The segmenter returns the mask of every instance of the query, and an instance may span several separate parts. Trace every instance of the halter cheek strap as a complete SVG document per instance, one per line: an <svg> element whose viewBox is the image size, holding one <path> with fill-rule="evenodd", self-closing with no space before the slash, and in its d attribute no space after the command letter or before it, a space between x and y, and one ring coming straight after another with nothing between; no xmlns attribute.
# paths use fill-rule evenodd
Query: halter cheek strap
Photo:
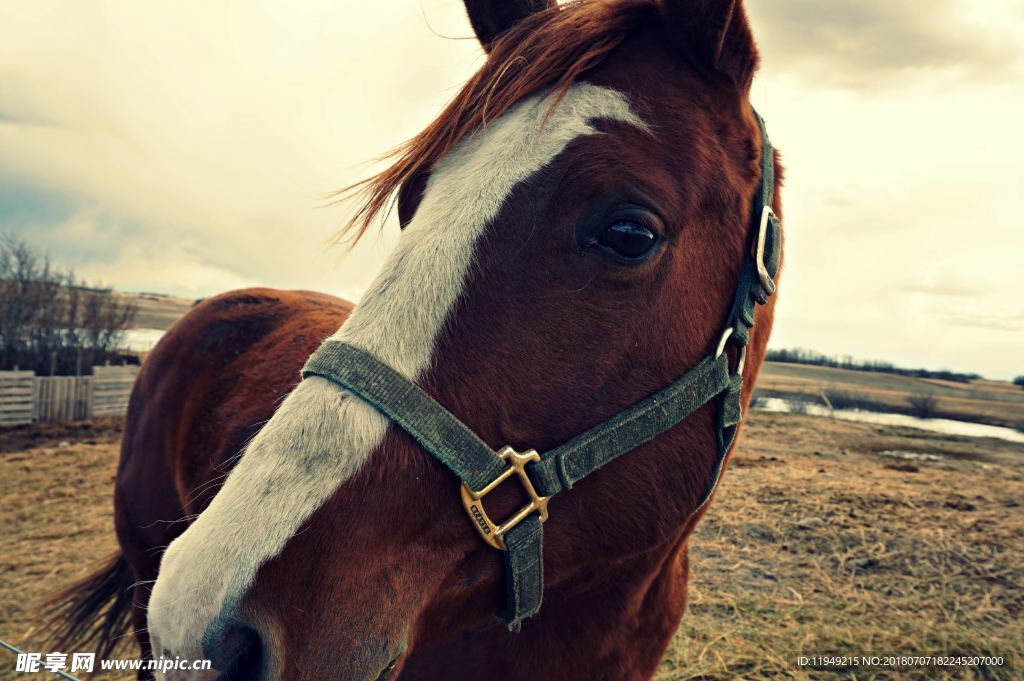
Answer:
<svg viewBox="0 0 1024 681"><path fill-rule="evenodd" d="M516 632L523 620L538 613L543 595L542 522L548 518L548 501L607 463L657 437L709 402L716 401L716 458L709 482L693 514L707 504L716 488L725 459L741 419L742 370L756 303L764 303L774 291L781 250L779 223L771 209L774 184L773 153L762 118L756 114L763 140L761 184L755 202L756 239L745 259L737 289L720 342L713 353L670 385L561 445L540 455L532 449L521 453L507 446L497 452L425 391L361 348L336 340L325 341L302 369L302 377L317 376L331 381L374 407L406 432L461 480L461 500L474 527L487 544L505 552L506 608L498 615ZM484 501L489 492L512 477L517 478L530 502L502 523L495 523L487 513ZM736 371L731 371L725 349L730 342L741 349Z"/></svg>

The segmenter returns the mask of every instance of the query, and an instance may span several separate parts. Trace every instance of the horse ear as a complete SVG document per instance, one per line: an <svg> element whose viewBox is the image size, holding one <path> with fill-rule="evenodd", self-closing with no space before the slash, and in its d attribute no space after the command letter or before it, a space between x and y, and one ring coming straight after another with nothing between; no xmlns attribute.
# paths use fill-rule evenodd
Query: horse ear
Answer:
<svg viewBox="0 0 1024 681"><path fill-rule="evenodd" d="M740 91L748 91L760 60L747 17L741 0L659 0L669 33L673 41L698 67L707 72L723 76Z"/></svg>
<svg viewBox="0 0 1024 681"><path fill-rule="evenodd" d="M489 52L495 39L526 17L532 14L557 4L557 0L464 0L471 24L479 40L485 51Z"/></svg>
<svg viewBox="0 0 1024 681"><path fill-rule="evenodd" d="M425 172L417 172L400 185L397 196L397 209L400 227L403 230L413 218L420 204L424 194L429 174Z"/></svg>

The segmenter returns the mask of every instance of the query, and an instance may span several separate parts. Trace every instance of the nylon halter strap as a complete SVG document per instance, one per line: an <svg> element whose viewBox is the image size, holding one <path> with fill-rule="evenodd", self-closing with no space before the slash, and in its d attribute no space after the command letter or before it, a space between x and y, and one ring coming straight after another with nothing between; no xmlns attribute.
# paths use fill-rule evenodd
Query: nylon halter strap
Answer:
<svg viewBox="0 0 1024 681"><path fill-rule="evenodd" d="M764 303L774 291L781 250L780 224L772 210L774 183L773 153L762 118L755 112L762 136L761 184L754 203L755 240L745 257L734 299L716 350L673 383L556 448L540 454L535 451L518 452L507 446L497 452L425 391L364 350L343 342L328 339L307 361L301 377L317 376L327 379L373 406L405 431L460 479L462 501L474 527L488 545L504 551L506 572L506 608L498 615L516 632L522 620L538 613L543 593L542 523L548 518L548 500L611 461L666 432L702 406L717 399L717 450L711 478L693 514L702 509L715 491L725 459L741 419L742 371L756 304ZM519 479L530 502L503 523L494 523L485 510L484 497L512 475ZM730 370L726 347L730 342L739 348L740 355L735 372Z"/></svg>

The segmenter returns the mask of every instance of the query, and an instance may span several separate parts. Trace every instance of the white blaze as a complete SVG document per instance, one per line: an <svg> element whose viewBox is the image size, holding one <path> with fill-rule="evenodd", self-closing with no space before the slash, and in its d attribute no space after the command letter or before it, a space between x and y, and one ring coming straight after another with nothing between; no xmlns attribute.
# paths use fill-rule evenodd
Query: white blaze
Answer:
<svg viewBox="0 0 1024 681"><path fill-rule="evenodd" d="M382 441L389 424L377 411L322 378L303 380L254 439L206 511L165 552L150 602L149 625L157 656L163 648L183 657L202 657L201 637L223 609L238 602L252 583L260 566L280 553L301 524L365 463ZM515 186L547 165L575 138L597 132L590 123L596 119L612 119L647 128L631 110L624 94L587 83L573 84L541 130L551 100L535 94L459 143L432 173L418 209L383 268L352 315L332 337L362 347L414 382L430 365L436 340L464 285L477 242Z"/></svg>

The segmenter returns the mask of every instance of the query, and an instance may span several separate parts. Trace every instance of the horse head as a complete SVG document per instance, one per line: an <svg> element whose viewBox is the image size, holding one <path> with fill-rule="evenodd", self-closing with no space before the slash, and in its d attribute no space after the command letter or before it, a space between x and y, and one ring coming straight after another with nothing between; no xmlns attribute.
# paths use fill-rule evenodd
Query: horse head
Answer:
<svg viewBox="0 0 1024 681"><path fill-rule="evenodd" d="M432 124L402 148L393 166L370 181L357 229L364 228L397 192L402 237L358 306L333 337L372 355L443 405L490 446L543 451L559 445L660 389L700 362L717 346L747 255L766 142L747 98L758 57L740 0L629 0L558 5L544 0L465 1L487 61ZM411 437L363 400L323 378L311 375L298 385L252 442L208 508L166 551L150 603L149 626L157 654L209 658L230 678L375 680L392 671L415 678L415 663L460 637L515 638L494 617L505 601L503 554L483 543L459 500L459 480ZM673 629L685 600L685 568L679 559L716 461L716 412L707 404L683 422L598 471L552 503L544 535L545 608L518 636L560 632L571 622L582 631L608 627L642 595L672 604L663 617ZM743 375L750 386L763 357L773 306L769 300L751 333ZM521 506L522 488L510 483L487 497L488 512L500 518ZM668 571L684 580L664 593L650 593L653 576ZM590 594L602 594L617 610L577 610Z"/></svg>

